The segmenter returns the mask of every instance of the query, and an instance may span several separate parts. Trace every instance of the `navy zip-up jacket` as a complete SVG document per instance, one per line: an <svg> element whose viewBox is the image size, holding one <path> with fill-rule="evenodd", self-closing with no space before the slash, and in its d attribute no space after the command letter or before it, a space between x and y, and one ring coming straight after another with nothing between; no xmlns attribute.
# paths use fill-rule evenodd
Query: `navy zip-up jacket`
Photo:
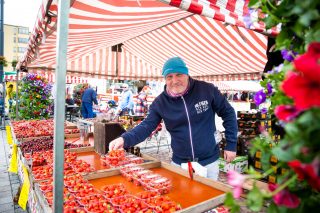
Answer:
<svg viewBox="0 0 320 213"><path fill-rule="evenodd" d="M204 166L216 161L219 157L219 147L216 143L214 133L216 131L215 122L215 113L221 117L223 121L227 143L225 150L232 151L236 151L237 139L237 124L235 111L226 99L214 85L206 82L196 80L189 78L190 86L188 92L181 97L172 97L167 94L166 89L154 100L150 107L150 113L138 126L122 135L124 139L124 148L136 145L146 139L163 119L166 127L171 135L171 145L173 152L172 161L178 164L184 163L190 160L197 160L200 164Z"/></svg>

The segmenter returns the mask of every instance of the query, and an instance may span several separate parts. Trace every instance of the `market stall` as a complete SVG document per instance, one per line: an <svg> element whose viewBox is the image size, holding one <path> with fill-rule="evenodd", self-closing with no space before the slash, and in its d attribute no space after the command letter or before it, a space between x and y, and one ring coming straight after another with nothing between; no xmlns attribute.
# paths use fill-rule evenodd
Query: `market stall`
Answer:
<svg viewBox="0 0 320 213"><path fill-rule="evenodd" d="M68 2L63 3L54 1L44 1L33 33L30 40L28 49L23 58L19 63L17 67L28 66L28 70L36 72L44 67L47 73L56 68L56 87L65 90L65 79L60 77L66 75L66 71L74 75L85 76L94 76L102 78L131 79L156 79L161 78L161 67L165 59L173 55L184 55L188 64L190 64L190 75L196 78L213 80L230 79L259 79L259 73L262 69L266 60L264 53L266 46L266 38L249 30L223 25L222 23L173 8L155 1L130 2L110 1L99 2L73 1L70 10L69 44L67 48L68 20ZM62 203L56 195L63 192L63 153L62 139L63 127L58 119L64 114L60 107L64 101L60 95L56 98L54 146L55 171L55 195L54 210L62 209ZM117 18L117 16L121 16L120 21L114 25L104 25ZM154 43L154 38L171 38L162 42ZM200 54L203 60L193 55L194 50ZM100 40L103 38L108 38L102 46ZM57 33L54 29L57 23L59 27ZM42 57L38 58L35 52L39 52ZM116 8L117 14L115 14L111 8ZM144 21L140 21L141 15L145 17ZM220 37L226 40L220 43ZM162 51L153 51L155 47ZM135 12L131 15L128 11ZM186 47L186 43L192 47ZM43 41L41 46L39 40ZM55 52L59 53L57 58ZM103 30L93 30L97 28ZM55 47L59 48L56 52Z"/></svg>
<svg viewBox="0 0 320 213"><path fill-rule="evenodd" d="M176 211L186 212L203 211L214 207L222 203L225 191L231 190L227 185L195 175L193 181L189 176L188 172L157 160L147 155L138 156L122 151L110 152L106 155L97 154L92 147L87 144L73 144L70 139L65 142L64 156L65 160L64 173L64 212L75 212L81 210L85 212L115 211L122 211L134 207L129 205L132 199L141 206L134 205L135 210L141 209L145 212L163 212L170 209ZM17 128L17 122L6 127L11 135L13 144L18 146L13 155L16 155L17 171L22 182L30 184L30 189L27 195L21 194L27 197L29 209L36 212L52 212L53 198L53 139L44 134L40 137L30 137L22 142L19 135L21 131ZM120 201L116 199L129 199Z"/></svg>

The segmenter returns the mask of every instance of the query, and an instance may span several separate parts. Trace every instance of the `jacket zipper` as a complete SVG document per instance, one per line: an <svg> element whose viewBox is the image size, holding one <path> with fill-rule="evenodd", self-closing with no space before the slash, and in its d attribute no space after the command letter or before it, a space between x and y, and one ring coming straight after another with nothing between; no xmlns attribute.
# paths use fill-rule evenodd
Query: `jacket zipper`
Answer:
<svg viewBox="0 0 320 213"><path fill-rule="evenodd" d="M193 146L192 133L190 119L186 103L182 95L181 97L182 99L184 104L187 117L189 128L189 132L190 142L192 154L192 159L194 162L194 158L195 159Z"/></svg>

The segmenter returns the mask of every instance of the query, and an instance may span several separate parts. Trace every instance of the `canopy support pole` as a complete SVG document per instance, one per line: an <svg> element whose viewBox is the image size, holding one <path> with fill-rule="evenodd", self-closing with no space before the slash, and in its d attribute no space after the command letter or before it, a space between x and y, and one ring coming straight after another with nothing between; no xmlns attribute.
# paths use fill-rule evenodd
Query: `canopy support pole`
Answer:
<svg viewBox="0 0 320 213"><path fill-rule="evenodd" d="M64 0L58 2L58 9L59 13L58 16L57 35L56 44L57 47L56 52L57 63L56 64L56 79L55 88L56 94L54 108L54 174L54 187L53 212L63 212L63 194L64 181L63 177L64 167L64 131L65 109L65 94L66 82L67 54L68 32L69 11L70 7L70 0Z"/></svg>
<svg viewBox="0 0 320 213"><path fill-rule="evenodd" d="M18 114L19 106L19 98L18 94L19 90L18 91L19 77L19 70L17 70L16 75L16 102L15 100L16 104L16 120L19 120L19 112Z"/></svg>
<svg viewBox="0 0 320 213"><path fill-rule="evenodd" d="M4 85L3 86L3 91L1 91L3 96L1 97L0 98L2 98L3 105L0 105L1 108L0 111L4 111L3 112L0 116L0 129L5 129L5 90L5 85L4 76L4 72L3 68L5 67L1 64L0 65L0 84ZM4 56L4 17L3 12L4 14L4 0L0 0L0 56ZM3 126L2 123L2 119L3 121Z"/></svg>

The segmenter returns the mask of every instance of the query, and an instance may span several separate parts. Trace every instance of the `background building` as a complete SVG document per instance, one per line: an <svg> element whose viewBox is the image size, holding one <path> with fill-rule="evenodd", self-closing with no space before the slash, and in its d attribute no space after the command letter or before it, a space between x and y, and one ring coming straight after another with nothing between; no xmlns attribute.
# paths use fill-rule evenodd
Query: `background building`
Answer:
<svg viewBox="0 0 320 213"><path fill-rule="evenodd" d="M20 56L22 56L27 46L29 37L29 28L27 27L10 25L4 24L4 55L6 59L8 62L8 66L4 67L4 71L12 71L16 69L11 65L12 61L18 61Z"/></svg>

